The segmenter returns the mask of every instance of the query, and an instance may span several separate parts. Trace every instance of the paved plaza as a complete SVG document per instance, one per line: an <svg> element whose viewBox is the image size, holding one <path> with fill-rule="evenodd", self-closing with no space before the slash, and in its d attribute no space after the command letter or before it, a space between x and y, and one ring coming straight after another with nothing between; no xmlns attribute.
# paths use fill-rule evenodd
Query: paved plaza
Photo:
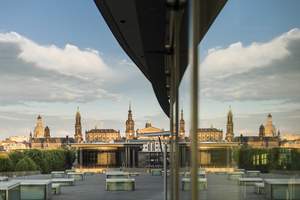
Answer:
<svg viewBox="0 0 300 200"><path fill-rule="evenodd" d="M91 176L87 176L84 181L77 181L74 186L63 186L61 194L52 196L52 200L124 200L163 200L163 177L159 176L152 176L148 174L144 174L134 177L136 181L136 190L128 192L128 191L111 192L105 190L105 174L96 174ZM200 191L199 199L204 200L241 200L239 199L247 200L257 200L264 199L264 196L255 194L253 186L239 186L236 181L227 179L227 175L223 174L207 174L208 182L208 189ZM272 177L283 178L290 177L292 176L285 175L263 174L261 178L268 178ZM49 175L37 175L28 177L26 178L43 179L51 178ZM181 199L190 199L190 192L184 192L180 190Z"/></svg>

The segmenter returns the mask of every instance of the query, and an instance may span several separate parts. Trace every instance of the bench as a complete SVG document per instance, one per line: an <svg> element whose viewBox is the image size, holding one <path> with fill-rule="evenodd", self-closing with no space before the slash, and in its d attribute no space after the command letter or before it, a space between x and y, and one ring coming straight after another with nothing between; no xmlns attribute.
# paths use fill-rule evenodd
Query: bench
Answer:
<svg viewBox="0 0 300 200"><path fill-rule="evenodd" d="M300 198L300 178L296 179L290 178L292 179L265 179L265 198L268 200L283 200L287 199L290 200L299 200Z"/></svg>
<svg viewBox="0 0 300 200"><path fill-rule="evenodd" d="M65 174L68 174L70 172L76 172L76 170L74 169L66 169L65 172Z"/></svg>
<svg viewBox="0 0 300 200"><path fill-rule="evenodd" d="M111 179L106 179L106 190L109 191L131 191L135 190L135 179L129 178L112 178L114 179L109 178Z"/></svg>
<svg viewBox="0 0 300 200"><path fill-rule="evenodd" d="M110 172L106 172L106 179L118 178L119 179L125 179L129 178L129 174L128 172L116 171L108 171Z"/></svg>
<svg viewBox="0 0 300 200"><path fill-rule="evenodd" d="M257 194L263 194L264 192L264 183L262 182L263 183L258 182L260 183L254 183L254 187L256 195Z"/></svg>
<svg viewBox="0 0 300 200"><path fill-rule="evenodd" d="M47 179L24 179L20 180L17 181L20 181L20 195L22 200L47 200L51 199L52 195L52 186L51 180Z"/></svg>
<svg viewBox="0 0 300 200"><path fill-rule="evenodd" d="M6 176L0 176L0 181L8 181L8 177Z"/></svg>
<svg viewBox="0 0 300 200"><path fill-rule="evenodd" d="M200 171L198 171L198 178L206 178L206 172L202 170ZM189 172L185 172L184 175L184 177L190 177L191 175L191 173Z"/></svg>
<svg viewBox="0 0 300 200"><path fill-rule="evenodd" d="M52 171L51 174L51 178L65 178L65 172L63 171Z"/></svg>
<svg viewBox="0 0 300 200"><path fill-rule="evenodd" d="M228 179L231 180L240 180L238 179L244 177L244 172L229 172L228 174L227 172Z"/></svg>
<svg viewBox="0 0 300 200"><path fill-rule="evenodd" d="M59 195L57 194L61 194L61 187L59 183L52 183L52 194Z"/></svg>
<svg viewBox="0 0 300 200"><path fill-rule="evenodd" d="M78 172L68 172L67 174L67 178L74 178L75 180L79 180L80 181L84 180L85 176L84 177L84 173Z"/></svg>
<svg viewBox="0 0 300 200"><path fill-rule="evenodd" d="M162 170L160 169L151 169L150 172L152 176L162 176Z"/></svg>
<svg viewBox="0 0 300 200"><path fill-rule="evenodd" d="M183 187L181 187L183 191L189 191L191 189L191 185L190 181L191 182L190 178L182 178L181 182L181 186ZM207 189L207 179L205 178L198 178L198 190L202 190Z"/></svg>
<svg viewBox="0 0 300 200"><path fill-rule="evenodd" d="M263 181L263 179L261 178L239 178L239 185L254 185L256 183L262 183Z"/></svg>
<svg viewBox="0 0 300 200"><path fill-rule="evenodd" d="M247 169L246 174L246 176L249 177L260 177L261 172L259 171L250 170L248 171Z"/></svg>
<svg viewBox="0 0 300 200"><path fill-rule="evenodd" d="M51 180L53 184L54 183L59 183L61 187L62 186L70 186L74 185L75 181L75 179L73 178L55 178Z"/></svg>
<svg viewBox="0 0 300 200"><path fill-rule="evenodd" d="M20 200L20 183L18 181L14 180L9 180L11 181L6 181L0 182L0 196L1 200L9 200L11 199Z"/></svg>

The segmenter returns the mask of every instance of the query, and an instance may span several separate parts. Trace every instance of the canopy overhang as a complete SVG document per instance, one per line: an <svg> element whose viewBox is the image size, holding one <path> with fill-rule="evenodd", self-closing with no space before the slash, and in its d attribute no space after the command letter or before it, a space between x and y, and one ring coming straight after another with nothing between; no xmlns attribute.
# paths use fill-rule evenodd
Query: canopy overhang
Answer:
<svg viewBox="0 0 300 200"><path fill-rule="evenodd" d="M127 54L151 83L159 103L164 112L169 116L169 106L170 108L169 98L168 75L166 67L166 56L172 54L172 50L166 48L170 38L170 26L172 23L171 13L173 8L165 0L94 0L98 8L114 36ZM200 0L200 13L199 18L200 26L199 35L197 39L198 43L200 42L227 1L228 0ZM183 13L181 22L180 41L180 72L179 79L181 80L188 64L188 8L187 4L182 4Z"/></svg>

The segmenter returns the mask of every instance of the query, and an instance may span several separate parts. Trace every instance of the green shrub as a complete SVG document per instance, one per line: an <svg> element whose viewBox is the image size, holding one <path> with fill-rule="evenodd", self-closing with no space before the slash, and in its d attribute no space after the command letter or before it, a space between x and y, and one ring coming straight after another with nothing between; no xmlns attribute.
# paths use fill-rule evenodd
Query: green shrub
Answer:
<svg viewBox="0 0 300 200"><path fill-rule="evenodd" d="M28 157L32 159L35 163L37 165L38 169L39 170L43 173L49 173L50 169L49 171L49 166L44 156L44 155L43 151L36 149L32 149L24 151L24 154Z"/></svg>
<svg viewBox="0 0 300 200"><path fill-rule="evenodd" d="M38 169L37 165L35 163L32 159L28 157L24 157L23 159L19 160L16 166L15 170L18 171L34 171Z"/></svg>
<svg viewBox="0 0 300 200"><path fill-rule="evenodd" d="M8 157L0 157L0 171L3 172L11 171L15 170L13 168L13 164L10 158Z"/></svg>
<svg viewBox="0 0 300 200"><path fill-rule="evenodd" d="M12 162L14 167L15 167L19 160L23 159L25 156L23 152L19 151L13 151L9 153L9 158L10 158Z"/></svg>

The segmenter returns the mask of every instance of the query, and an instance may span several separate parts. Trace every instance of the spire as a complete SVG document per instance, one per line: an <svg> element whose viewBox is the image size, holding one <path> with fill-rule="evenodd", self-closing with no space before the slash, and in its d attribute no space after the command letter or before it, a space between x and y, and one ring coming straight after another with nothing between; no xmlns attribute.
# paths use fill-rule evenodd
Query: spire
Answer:
<svg viewBox="0 0 300 200"><path fill-rule="evenodd" d="M129 101L129 111L131 111L131 101Z"/></svg>
<svg viewBox="0 0 300 200"><path fill-rule="evenodd" d="M226 138L225 136L226 141L231 142L232 142L234 138L233 125L233 117L231 105L230 104L228 113L227 118L227 125Z"/></svg>
<svg viewBox="0 0 300 200"><path fill-rule="evenodd" d="M77 110L75 120L75 132L74 136L77 143L81 143L83 141L82 132L81 120L81 116L79 110L79 106L77 106Z"/></svg>
<svg viewBox="0 0 300 200"><path fill-rule="evenodd" d="M128 119L126 120L125 127L126 139L133 139L134 137L134 121L132 116L131 103L132 102L129 102Z"/></svg>
<svg viewBox="0 0 300 200"><path fill-rule="evenodd" d="M183 109L181 109L181 120L183 120Z"/></svg>

